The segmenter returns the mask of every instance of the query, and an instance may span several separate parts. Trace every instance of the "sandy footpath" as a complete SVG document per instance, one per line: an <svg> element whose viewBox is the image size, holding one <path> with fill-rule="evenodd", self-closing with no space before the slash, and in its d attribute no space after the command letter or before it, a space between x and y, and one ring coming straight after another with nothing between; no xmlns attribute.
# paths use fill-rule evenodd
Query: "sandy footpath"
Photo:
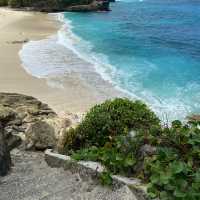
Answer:
<svg viewBox="0 0 200 200"><path fill-rule="evenodd" d="M21 65L19 56L19 52L23 44L19 41L33 40L37 40L45 38L51 35L56 34L57 30L60 28L60 24L47 14L28 12L19 11L15 11L5 8L0 8L0 92L14 92L21 93L33 96L48 104L55 110L58 112L62 111L77 112L83 112L98 101L97 99L88 88L81 84L79 81L69 77L65 82L65 88L63 89L49 87L45 79L40 79L33 77L27 73Z"/></svg>

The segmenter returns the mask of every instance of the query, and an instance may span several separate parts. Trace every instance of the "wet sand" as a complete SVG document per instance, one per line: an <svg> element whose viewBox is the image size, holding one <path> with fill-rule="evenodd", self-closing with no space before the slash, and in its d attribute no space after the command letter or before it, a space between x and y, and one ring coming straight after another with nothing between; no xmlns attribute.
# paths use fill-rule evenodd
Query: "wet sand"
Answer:
<svg viewBox="0 0 200 200"><path fill-rule="evenodd" d="M99 98L98 94L88 85L84 83L74 75L70 74L61 78L64 87L58 88L48 84L48 80L34 77L26 72L23 67L19 56L19 52L22 47L23 43L32 40L39 40L55 35L61 26L53 17L47 14L19 11L15 11L5 8L0 8L0 92L11 92L20 93L33 96L46 103L58 113L65 111L65 112L80 113L87 111L92 105L102 101L102 98ZM57 76L57 81L60 79ZM105 100L108 97L104 97Z"/></svg>

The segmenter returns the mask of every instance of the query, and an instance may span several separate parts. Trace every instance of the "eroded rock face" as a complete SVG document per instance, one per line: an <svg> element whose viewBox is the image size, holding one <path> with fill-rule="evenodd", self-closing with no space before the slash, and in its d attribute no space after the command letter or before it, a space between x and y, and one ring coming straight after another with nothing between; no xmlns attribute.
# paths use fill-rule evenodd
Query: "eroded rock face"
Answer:
<svg viewBox="0 0 200 200"><path fill-rule="evenodd" d="M2 125L0 123L0 176L3 176L7 174L10 169L11 165L11 161L10 154L4 134Z"/></svg>
<svg viewBox="0 0 200 200"><path fill-rule="evenodd" d="M26 144L27 144L26 148L29 149L34 148L37 150L44 150L47 148L54 148L56 145L55 130L53 126L44 121L37 121L37 122L30 124L31 125L27 128L26 135Z"/></svg>
<svg viewBox="0 0 200 200"><path fill-rule="evenodd" d="M45 12L52 12L71 11L81 12L96 11L107 11L109 10L109 6L110 0L85 0L75 1L57 0L36 0L32 1L27 1L27 2L22 4L22 3L13 4L10 6L20 8L25 8L31 10Z"/></svg>
<svg viewBox="0 0 200 200"><path fill-rule="evenodd" d="M3 124L5 132L5 137L9 145L8 149L12 149L20 144L19 139L20 138L24 139L25 149L31 149L44 150L47 148L55 148L60 136L61 129L63 130L72 123L66 119L60 119L55 112L51 109L45 104L34 98L29 96L18 94L4 93L0 93L0 120Z"/></svg>
<svg viewBox="0 0 200 200"><path fill-rule="evenodd" d="M97 11L107 11L111 10L109 8L109 1L101 0L103 1L95 1L97 0L94 1L91 3L87 5L79 5L71 6L67 8L66 7L66 11L81 12Z"/></svg>

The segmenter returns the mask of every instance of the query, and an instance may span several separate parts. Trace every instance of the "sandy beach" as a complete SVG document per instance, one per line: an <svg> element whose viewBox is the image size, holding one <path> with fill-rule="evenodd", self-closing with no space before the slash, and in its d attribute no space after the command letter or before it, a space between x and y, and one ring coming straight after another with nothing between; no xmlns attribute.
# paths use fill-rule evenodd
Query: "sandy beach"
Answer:
<svg viewBox="0 0 200 200"><path fill-rule="evenodd" d="M0 8L0 92L11 92L20 93L33 96L46 103L58 113L62 111L80 113L84 112L93 105L102 100L92 89L78 79L72 76L65 77L64 84L64 88L58 88L50 87L46 79L40 79L32 76L26 72L22 66L19 55L19 52L23 45L23 41L40 40L56 34L61 25L60 23L55 21L55 19L47 14L19 11L15 11L5 8Z"/></svg>

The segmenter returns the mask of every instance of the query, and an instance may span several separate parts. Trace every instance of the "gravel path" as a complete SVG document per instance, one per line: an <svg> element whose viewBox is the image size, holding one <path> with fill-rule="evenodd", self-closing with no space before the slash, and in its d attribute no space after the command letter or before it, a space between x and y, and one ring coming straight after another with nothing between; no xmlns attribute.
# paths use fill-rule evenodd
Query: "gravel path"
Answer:
<svg viewBox="0 0 200 200"><path fill-rule="evenodd" d="M78 174L73 174L69 171L64 171L63 169L51 168L45 163L43 153L30 152L26 152L16 149L12 151L12 160L14 165L10 174L5 177L0 179L0 200L135 200L135 197L129 189L125 186L119 189L114 191L106 187L99 186L91 180L82 180Z"/></svg>

